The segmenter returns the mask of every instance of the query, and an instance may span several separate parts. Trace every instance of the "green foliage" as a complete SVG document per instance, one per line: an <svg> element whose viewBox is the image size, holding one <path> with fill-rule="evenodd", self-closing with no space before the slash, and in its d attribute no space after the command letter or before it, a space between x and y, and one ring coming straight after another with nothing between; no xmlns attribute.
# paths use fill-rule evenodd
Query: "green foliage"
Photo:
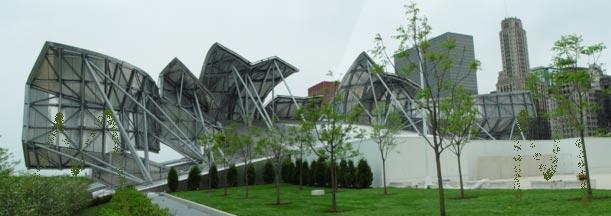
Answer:
<svg viewBox="0 0 611 216"><path fill-rule="evenodd" d="M129 187L121 188L116 191L108 205L105 206L101 211L99 215L104 216L114 216L118 215L133 216L170 216L169 212L165 209L160 208L159 206L153 203L143 194L139 192L133 187Z"/></svg>
<svg viewBox="0 0 611 216"><path fill-rule="evenodd" d="M282 181L285 183L291 183L294 175L295 169L295 165L291 159L289 158L288 158L284 160L281 167L282 171Z"/></svg>
<svg viewBox="0 0 611 216"><path fill-rule="evenodd" d="M264 183L269 184L273 183L274 181L275 174L273 165L271 161L272 160L267 160L265 164L264 165L263 177Z"/></svg>
<svg viewBox="0 0 611 216"><path fill-rule="evenodd" d="M87 189L92 180L82 177L63 176L47 177L40 176L37 174L31 175L14 176L4 175L0 175L0 215L72 215L88 205L91 200L91 194Z"/></svg>
<svg viewBox="0 0 611 216"><path fill-rule="evenodd" d="M18 161L14 161L13 158L13 154L9 152L8 151L7 149L3 148L0 147L0 175L9 175L13 173L15 165L16 165L20 162Z"/></svg>
<svg viewBox="0 0 611 216"><path fill-rule="evenodd" d="M353 188L356 187L357 181L356 182L357 176L357 171L353 161L352 160L348 160L347 165L346 178L347 178L345 187Z"/></svg>
<svg viewBox="0 0 611 216"><path fill-rule="evenodd" d="M346 160L342 159L339 164L337 172L337 175L339 187L347 187L348 184L347 183L348 179L347 178L348 166Z"/></svg>
<svg viewBox="0 0 611 216"><path fill-rule="evenodd" d="M302 163L302 181L303 185L308 185L308 182L310 173L309 169L308 162L304 160ZM297 185L299 182L299 180L297 180Z"/></svg>
<svg viewBox="0 0 611 216"><path fill-rule="evenodd" d="M169 171L168 173L167 182L168 187L171 193L177 191L178 187L178 174L176 170L172 167Z"/></svg>
<svg viewBox="0 0 611 216"><path fill-rule="evenodd" d="M327 173L328 167L327 162L324 158L320 157L316 162L316 168L314 169L315 181L315 185L319 187L324 187L329 184L328 183L329 179Z"/></svg>
<svg viewBox="0 0 611 216"><path fill-rule="evenodd" d="M308 171L308 178L307 185L312 186L316 186L316 177L317 179L316 171L318 167L317 162L318 161L315 160L311 161L310 168Z"/></svg>
<svg viewBox="0 0 611 216"><path fill-rule="evenodd" d="M365 159L362 159L358 161L356 182L357 188L369 188L373 180L373 175L372 171L370 167Z"/></svg>
<svg viewBox="0 0 611 216"><path fill-rule="evenodd" d="M249 164L247 167L248 183L248 185L254 185L256 181L256 170L254 165L253 164Z"/></svg>
<svg viewBox="0 0 611 216"><path fill-rule="evenodd" d="M188 190L197 190L199 187L201 180L201 174L200 176L201 171L198 166L192 166L188 175L187 184Z"/></svg>
<svg viewBox="0 0 611 216"><path fill-rule="evenodd" d="M219 178L218 170L216 164L212 163L212 164L209 169L209 175L208 175L210 183L210 188L218 188Z"/></svg>
<svg viewBox="0 0 611 216"><path fill-rule="evenodd" d="M228 185L234 187L238 185L238 172L236 166L233 164L231 164L227 170L226 175Z"/></svg>

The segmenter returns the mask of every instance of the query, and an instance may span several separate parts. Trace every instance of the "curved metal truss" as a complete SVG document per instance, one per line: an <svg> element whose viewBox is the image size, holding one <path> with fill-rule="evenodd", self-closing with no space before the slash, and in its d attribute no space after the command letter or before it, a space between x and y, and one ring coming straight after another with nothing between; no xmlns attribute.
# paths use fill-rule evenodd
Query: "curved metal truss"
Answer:
<svg viewBox="0 0 611 216"><path fill-rule="evenodd" d="M363 51L357 58L344 76L337 92L343 101L337 107L343 112L349 112L356 107L360 107L364 110L360 122L364 124L369 124L373 118L372 113L377 105L383 104L385 114L390 111L402 112L414 120L416 124L421 121L414 103L411 102L420 87L412 81L405 79L394 74L386 73L372 73L370 69L375 62ZM407 129L415 130L414 125L410 124L406 118Z"/></svg>
<svg viewBox="0 0 611 216"><path fill-rule="evenodd" d="M285 95L277 95L273 100L268 103L265 107L266 112L270 114L274 120L285 122L290 122L301 121L300 117L297 116L296 112L299 106L305 106L309 103L315 107L320 107L323 101L323 96L296 97Z"/></svg>
<svg viewBox="0 0 611 216"><path fill-rule="evenodd" d="M95 52L57 43L46 42L31 72L26 85L26 90L22 139L26 166L32 168L65 169L78 166L92 169L92 177L111 186L119 184L120 177L136 184L147 183L166 177L168 165L149 161L149 152L159 152L161 142L186 157L183 162L198 163L204 160L202 150L197 143L201 134L220 129L222 121L241 120L248 126L255 120L262 120L268 127L273 123L262 102L276 85L298 70L278 57L273 57L252 63L219 44L214 44L207 55L200 79L193 75L185 65L175 58L159 74L159 89L153 79L143 70L120 60Z"/></svg>
<svg viewBox="0 0 611 216"><path fill-rule="evenodd" d="M528 117L532 122L537 116L536 111L530 92L526 91L517 91L513 92L497 93L492 94L478 95L475 103L478 108L479 113L477 119L479 123L489 134L497 139L513 139L515 135L519 133L522 139L526 139L524 132L518 125L518 117L520 112L524 110L528 113ZM489 137L483 134L480 137L484 138Z"/></svg>
<svg viewBox="0 0 611 216"><path fill-rule="evenodd" d="M246 125L250 125L254 119L261 119L268 127L272 125L272 120L269 114L264 109L263 102L273 88L287 77L299 70L278 57L272 57L252 63L229 49L215 42L208 52L199 78L205 87L211 91L215 99L218 103L218 108L212 110L209 113L216 121L225 122L237 120L243 120Z"/></svg>
<svg viewBox="0 0 611 216"><path fill-rule="evenodd" d="M152 78L141 69L119 60L91 51L56 43L46 42L27 80L24 111L24 125L22 139L26 166L30 168L53 168L62 169L77 165L82 165L115 174L120 172L119 163L113 155L113 148L118 144L124 150L117 156L128 158L136 165L138 171L131 173L126 172L125 176L132 181L139 182L152 181L151 175L138 155L137 150L159 152L159 140L152 136L160 131L160 123L146 118L145 111L152 115L159 113L152 103L146 102L144 98L159 99L158 89ZM61 130L58 130L58 119L52 120L57 113L62 113L64 117ZM52 141L54 128L57 132L57 138ZM110 110L112 115L103 115L105 110Z"/></svg>
<svg viewBox="0 0 611 216"><path fill-rule="evenodd" d="M214 122L206 113L215 108L214 99L212 95L179 59L175 58L162 70L159 76L161 94L161 99L159 103L161 113L160 120L167 122L173 127L168 127L162 128L158 138L164 143L170 145L175 150L192 158L202 160L202 155L197 146L191 144L197 142L198 137L202 134L207 132L215 126Z"/></svg>

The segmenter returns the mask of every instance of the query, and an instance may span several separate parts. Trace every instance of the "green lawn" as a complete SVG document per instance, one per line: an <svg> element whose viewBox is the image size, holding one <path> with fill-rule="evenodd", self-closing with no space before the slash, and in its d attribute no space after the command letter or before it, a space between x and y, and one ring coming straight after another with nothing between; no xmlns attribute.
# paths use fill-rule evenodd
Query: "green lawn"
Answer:
<svg viewBox="0 0 611 216"><path fill-rule="evenodd" d="M524 190L522 199L515 199L513 190L467 190L466 195L476 197L474 198L459 200L454 198L458 196L458 190L447 190L447 214L452 215L607 215L611 214L611 190L598 190L594 192L595 197L602 197L609 196L609 199L595 199L586 208L579 199L581 195L581 190ZM275 198L275 191L273 185L261 185L251 187L249 199L244 199L244 187L230 188L228 197L223 197L223 189L180 192L172 193L174 195L239 215L299 215L303 216L329 214L328 210L330 206L330 191L326 189L326 195L317 197L311 196L309 187L301 191L295 185L283 185L281 191L281 200L287 204L273 205ZM382 196L382 189L342 189L338 194L338 207L341 212L335 215L433 215L438 214L437 190L409 189L399 189L391 188L388 196Z"/></svg>
<svg viewBox="0 0 611 216"><path fill-rule="evenodd" d="M102 204L95 206L87 208L86 208L82 210L77 213L77 216L94 216L98 215L100 211L103 207L107 205L106 203L104 204Z"/></svg>

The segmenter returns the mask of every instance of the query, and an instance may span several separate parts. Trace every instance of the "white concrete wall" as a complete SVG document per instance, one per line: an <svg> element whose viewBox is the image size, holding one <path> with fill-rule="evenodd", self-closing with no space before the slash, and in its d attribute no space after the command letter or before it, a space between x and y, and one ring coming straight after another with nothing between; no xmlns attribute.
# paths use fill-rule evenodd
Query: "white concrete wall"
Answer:
<svg viewBox="0 0 611 216"><path fill-rule="evenodd" d="M513 178L513 172L514 162L512 158L518 154L513 147L516 141L506 140L474 140L465 145L461 159L464 180L475 180L484 178L493 179L508 179ZM387 182L400 182L404 181L419 182L424 181L426 176L430 176L432 180L436 180L435 158L432 149L426 145L424 139L415 135L403 135L396 149L389 156L387 163ZM611 173L611 138L586 137L586 143L591 174ZM521 167L523 171L523 176L542 176L538 169L539 162L532 158L535 152L543 154L542 163L549 164L548 159L552 154L553 140L534 141L534 149L530 148L531 141L520 141L523 150L520 154L524 157ZM577 164L579 151L575 144L576 138L559 140L560 148L558 166L558 174L575 174L580 171ZM363 156L369 163L373 170L374 176L373 186L378 187L382 185L382 168L380 156L377 146L372 140L364 140L353 143L354 147L360 150ZM443 153L441 158L443 179L458 180L457 160L455 155L448 149Z"/></svg>

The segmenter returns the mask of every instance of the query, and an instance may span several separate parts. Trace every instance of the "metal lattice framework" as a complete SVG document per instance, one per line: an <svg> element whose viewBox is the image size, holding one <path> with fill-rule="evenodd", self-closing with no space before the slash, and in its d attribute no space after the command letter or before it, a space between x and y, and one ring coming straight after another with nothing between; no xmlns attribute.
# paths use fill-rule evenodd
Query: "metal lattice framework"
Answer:
<svg viewBox="0 0 611 216"><path fill-rule="evenodd" d="M272 124L272 120L270 115L266 112L263 102L276 85L285 80L285 78L298 71L298 69L277 57L272 57L252 63L229 49L217 43L215 43L210 49L206 56L200 77L200 80L206 88L210 90L215 99L218 103L218 108L211 110L210 115L214 117L216 121L225 122L237 120L242 120L248 125L252 124L253 119L261 119L269 128Z"/></svg>
<svg viewBox="0 0 611 216"><path fill-rule="evenodd" d="M222 122L242 120L247 126L259 119L269 127L272 123L271 116L262 103L276 85L298 70L278 57L273 57L251 63L232 51L217 43L212 46L205 60L200 79L193 75L186 66L177 59L173 59L159 75L159 89L154 81L144 70L122 61L96 52L57 43L46 42L31 72L26 85L26 90L22 139L26 166L30 168L67 169L76 166L91 168L93 178L114 187L123 178L134 184L148 183L164 178L169 165L165 163L157 163L149 160L149 152L159 152L161 142L184 156L179 162L201 163L204 159L202 149L197 145L199 135L222 129ZM65 117L61 128L52 118L60 112Z"/></svg>
<svg viewBox="0 0 611 216"><path fill-rule="evenodd" d="M315 103L311 106L320 107L323 101L323 96L298 97L294 97L287 95L278 95L271 101L265 106L265 110L272 115L272 119L284 122L290 122L301 121L300 116L297 116L297 112L298 108L308 105L308 103Z"/></svg>
<svg viewBox="0 0 611 216"><path fill-rule="evenodd" d="M477 119L480 125L494 137L497 139L513 139L514 135L519 132L522 139L526 139L524 132L527 132L518 129L518 116L521 111L526 111L529 119L534 120L537 115L530 92L526 91L516 91L514 92L498 93L482 95L477 95L475 104L478 108L479 114ZM481 137L485 138L486 137L483 133Z"/></svg>
<svg viewBox="0 0 611 216"><path fill-rule="evenodd" d="M374 62L364 51L356 59L344 76L336 94L341 96L342 101L339 105L339 109L343 112L349 112L356 107L360 107L364 110L360 122L364 124L370 123L373 117L371 113L375 108L377 104L384 104L385 109L384 113L391 111L399 112L404 111L406 115L413 119L415 124L421 122L420 116L412 100L420 87L414 82L390 73L382 73L378 74L372 73L370 69ZM407 119L405 119L409 129L414 130L414 125L410 124Z"/></svg>

